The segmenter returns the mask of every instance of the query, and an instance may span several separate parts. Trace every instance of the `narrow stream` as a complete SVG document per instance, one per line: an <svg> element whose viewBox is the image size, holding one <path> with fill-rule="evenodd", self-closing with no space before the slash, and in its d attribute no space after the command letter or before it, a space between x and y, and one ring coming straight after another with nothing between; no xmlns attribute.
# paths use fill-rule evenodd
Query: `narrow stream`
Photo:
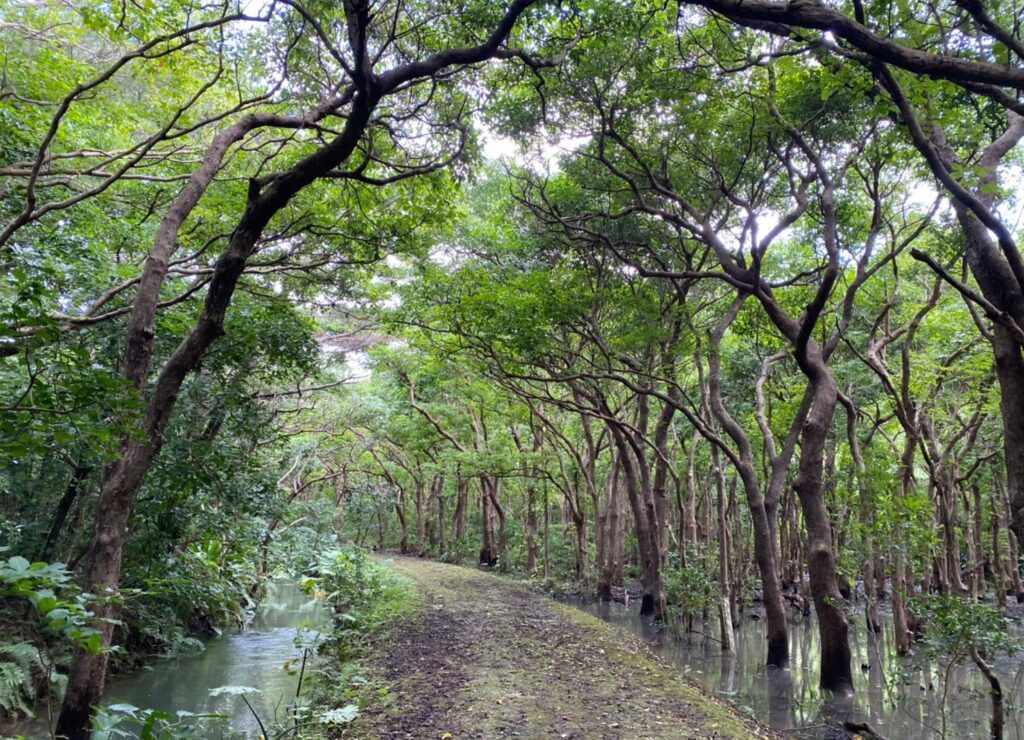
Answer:
<svg viewBox="0 0 1024 740"><path fill-rule="evenodd" d="M310 644L321 630L329 625L328 609L290 581L270 581L266 594L248 627L244 631L229 632L205 642L205 650L195 655L160 660L140 671L116 677L108 683L104 704L128 704L141 708L174 712L183 710L198 714L217 713L227 715L230 731L222 732L223 737L256 738L260 732L256 719L239 696L228 694L210 697L210 690L224 686L247 686L260 691L246 697L264 722L285 718L287 706L295 698L303 651L297 643ZM17 730L32 739L50 737L44 721Z"/></svg>
<svg viewBox="0 0 1024 740"><path fill-rule="evenodd" d="M901 659L896 655L890 622L886 622L881 636L868 635L861 615L851 615L851 644L856 690L853 698L824 698L818 688L818 629L812 618L790 620L790 670L767 669L763 664L766 649L763 622L745 614L737 627L737 656L723 656L718 641L698 635L674 636L652 625L638 614L639 605L627 607L617 603L576 602L575 606L642 637L661 656L705 690L718 695L772 728L786 731L789 737L818 738L829 736L826 725L847 720L868 723L892 740L932 740L941 736L944 722L946 738L989 738L990 696L987 682L970 661L946 673L946 662L931 662L914 655ZM1003 685L1006 708L1006 740L1024 740L1024 665L1019 658L1000 656L993 662ZM716 635L715 626L706 625L707 635ZM942 710L944 685L947 693L945 714Z"/></svg>

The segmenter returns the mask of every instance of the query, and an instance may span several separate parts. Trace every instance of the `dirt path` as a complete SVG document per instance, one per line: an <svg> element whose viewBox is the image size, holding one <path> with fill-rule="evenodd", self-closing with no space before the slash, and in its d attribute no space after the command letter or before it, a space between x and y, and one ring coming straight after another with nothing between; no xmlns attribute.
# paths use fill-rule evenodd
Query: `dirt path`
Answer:
<svg viewBox="0 0 1024 740"><path fill-rule="evenodd" d="M741 718L724 704L698 691L673 671L655 661L634 637L575 609L558 604L506 580L468 568L398 557L391 567L414 581L426 604L415 617L395 627L371 655L367 669L391 688L384 706L368 709L346 732L347 737L392 739L403 738L465 739L518 738L765 738L769 734Z"/></svg>

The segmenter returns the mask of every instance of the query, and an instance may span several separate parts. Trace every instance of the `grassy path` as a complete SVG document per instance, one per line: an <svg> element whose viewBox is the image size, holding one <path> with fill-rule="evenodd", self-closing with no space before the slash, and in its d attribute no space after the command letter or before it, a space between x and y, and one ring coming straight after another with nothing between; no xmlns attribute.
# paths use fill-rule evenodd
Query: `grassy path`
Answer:
<svg viewBox="0 0 1024 740"><path fill-rule="evenodd" d="M742 718L724 704L700 692L650 656L636 638L575 609L554 602L506 580L476 570L417 559L396 558L390 566L415 583L425 602L418 614L395 626L373 651L366 667L392 689L384 705L367 710L345 734L360 738L431 738L448 740L506 738L764 738L770 735Z"/></svg>

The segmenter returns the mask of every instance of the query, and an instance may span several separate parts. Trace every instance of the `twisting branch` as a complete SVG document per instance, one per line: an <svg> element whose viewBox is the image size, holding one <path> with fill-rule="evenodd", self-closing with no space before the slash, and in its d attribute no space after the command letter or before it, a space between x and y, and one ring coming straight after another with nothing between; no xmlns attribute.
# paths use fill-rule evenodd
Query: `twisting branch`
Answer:
<svg viewBox="0 0 1024 740"><path fill-rule="evenodd" d="M961 294L968 301L980 306L991 320L1007 328L1018 342L1024 346L1024 332L1010 314L998 308L983 296L955 277L928 255L917 248L910 250L910 254L917 260L924 263L946 282Z"/></svg>

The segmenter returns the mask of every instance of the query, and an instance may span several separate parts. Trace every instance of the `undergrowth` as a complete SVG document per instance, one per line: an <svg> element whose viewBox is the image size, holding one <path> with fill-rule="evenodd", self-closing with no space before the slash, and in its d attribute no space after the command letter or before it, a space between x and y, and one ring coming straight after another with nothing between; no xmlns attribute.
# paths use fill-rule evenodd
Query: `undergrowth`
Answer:
<svg viewBox="0 0 1024 740"><path fill-rule="evenodd" d="M366 674L362 661L370 647L390 625L419 608L423 600L409 580L397 574L384 563L373 560L365 549L351 546L325 552L316 564L313 572L304 582L305 587L330 604L333 616L331 633L323 641L312 670L311 714L338 734L367 707L386 701L389 687Z"/></svg>

